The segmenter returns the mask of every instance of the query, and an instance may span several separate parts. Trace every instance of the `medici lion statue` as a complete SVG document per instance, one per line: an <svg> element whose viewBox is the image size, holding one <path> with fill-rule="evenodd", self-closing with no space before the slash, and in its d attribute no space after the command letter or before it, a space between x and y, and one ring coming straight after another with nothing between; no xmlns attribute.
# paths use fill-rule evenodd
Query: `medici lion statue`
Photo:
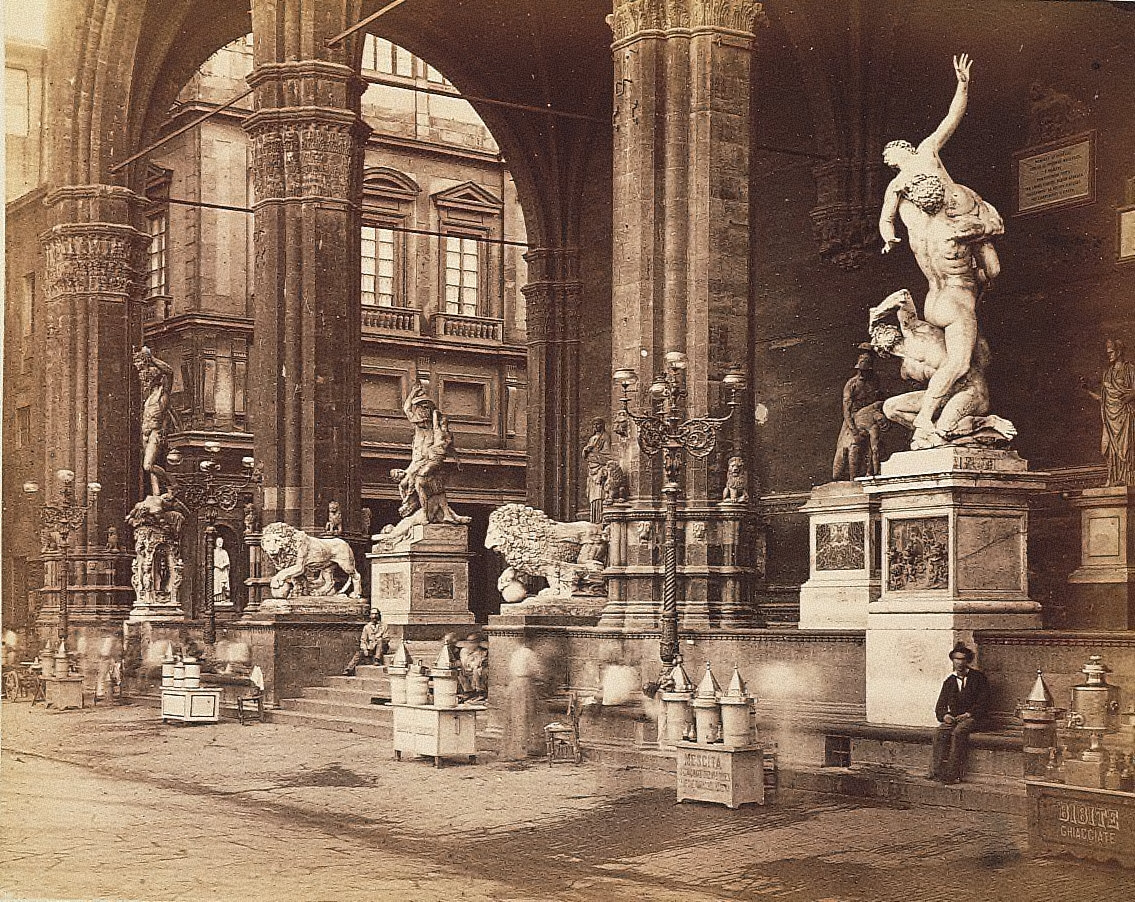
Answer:
<svg viewBox="0 0 1135 902"><path fill-rule="evenodd" d="M261 536L261 550L277 570L271 579L270 586L273 597L346 595L352 598L359 598L361 593L361 578L355 566L353 552L344 540L336 538L326 539L309 536L305 532L283 522L275 522L264 526ZM341 588L337 588L334 573L335 566L349 579Z"/></svg>
<svg viewBox="0 0 1135 902"><path fill-rule="evenodd" d="M602 595L605 590L602 574L607 548L607 538L603 525L582 521L563 523L554 521L545 512L517 503L510 503L494 510L490 516L485 546L501 553L509 565L498 580L498 587L507 602L518 602L528 594L528 582L541 576L549 586L538 593L539 597L569 597L573 595Z"/></svg>

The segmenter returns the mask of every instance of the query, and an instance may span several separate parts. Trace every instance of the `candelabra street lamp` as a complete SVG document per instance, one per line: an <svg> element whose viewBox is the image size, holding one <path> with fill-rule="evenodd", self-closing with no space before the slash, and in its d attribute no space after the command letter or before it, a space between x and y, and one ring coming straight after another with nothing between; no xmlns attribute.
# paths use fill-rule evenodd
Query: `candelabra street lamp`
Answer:
<svg viewBox="0 0 1135 902"><path fill-rule="evenodd" d="M208 442L203 446L208 456L198 462L198 473L175 476L174 489L176 495L188 509L204 517L205 523L204 533L205 561L203 586L204 590L205 644L211 646L216 642L216 614L213 582L217 533L216 522L220 511L232 512L241 501L249 495L251 487L260 484L263 475L256 469L255 458L247 456L241 459L243 482L227 481L216 458L222 448L218 442ZM180 451L174 449L167 454L166 461L175 471L184 458Z"/></svg>
<svg viewBox="0 0 1135 902"><path fill-rule="evenodd" d="M639 380L633 369L619 369L613 374L614 381L622 387L621 408L638 427L638 445L647 456L662 455L664 480L661 490L664 503L664 563L662 601L660 616L661 638L660 643L661 673L656 685L664 684L674 666L681 661L679 649L677 594L677 552L679 540L678 509L686 454L703 459L714 451L722 425L730 420L738 404L738 394L745 386L744 376L738 372L727 372L721 383L729 390L728 413L720 417L705 416L685 419L687 357L680 352L672 351L665 355L666 369L655 377L650 387L653 411L637 412L629 409L630 393Z"/></svg>
<svg viewBox="0 0 1135 902"><path fill-rule="evenodd" d="M59 582L58 638L66 650L69 637L69 555L70 533L82 527L102 488L99 482L87 482L85 503L80 503L75 499L74 489L75 473L68 469L56 470L55 477L59 484L57 500L43 503L40 513L41 525L52 535L58 537L61 556ZM25 482L22 489L29 497L38 493L40 488L36 482Z"/></svg>

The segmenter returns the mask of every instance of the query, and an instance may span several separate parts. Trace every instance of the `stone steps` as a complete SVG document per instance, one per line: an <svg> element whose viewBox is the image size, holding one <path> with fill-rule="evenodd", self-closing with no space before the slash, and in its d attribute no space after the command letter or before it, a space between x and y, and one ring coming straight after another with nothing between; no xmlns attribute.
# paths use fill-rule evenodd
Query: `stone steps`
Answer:
<svg viewBox="0 0 1135 902"><path fill-rule="evenodd" d="M392 735L392 725L389 720L385 721L372 717L348 717L303 711L283 709L273 709L268 716L272 723L309 727L381 739L390 739Z"/></svg>
<svg viewBox="0 0 1135 902"><path fill-rule="evenodd" d="M365 688L307 687L302 690L300 699L314 701L318 700L329 703L345 703L366 706L372 704L372 700L376 698L389 700L389 690L379 690ZM292 701L297 699L283 700Z"/></svg>
<svg viewBox="0 0 1135 902"><path fill-rule="evenodd" d="M386 723L392 720L391 710L388 706L353 702L345 700L337 700L331 701L301 697L281 700L280 710L297 711L303 713L312 713L351 719L370 719Z"/></svg>

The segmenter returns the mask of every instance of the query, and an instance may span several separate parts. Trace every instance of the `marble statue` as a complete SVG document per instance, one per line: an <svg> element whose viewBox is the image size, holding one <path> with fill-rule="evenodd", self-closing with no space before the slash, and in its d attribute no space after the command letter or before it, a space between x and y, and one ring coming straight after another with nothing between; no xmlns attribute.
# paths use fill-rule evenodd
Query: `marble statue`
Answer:
<svg viewBox="0 0 1135 902"><path fill-rule="evenodd" d="M406 469L391 469L390 476L397 480L401 503L399 510L401 520L396 524L389 524L382 529L379 540L390 546L408 534L413 527L430 523L467 524L472 518L455 514L446 497L446 464L453 459L453 440L446 417L426 395L422 383L416 382L404 401L403 410L415 429L410 462Z"/></svg>
<svg viewBox="0 0 1135 902"><path fill-rule="evenodd" d="M902 242L896 233L896 219L902 219L912 252L929 285L921 317L929 324L942 330L945 352L921 396L921 405L913 419L912 449L936 447L949 441L934 425L942 405L957 394L956 385L968 376L979 342L976 308L982 292L990 287L1001 269L991 238L1005 233L1002 218L995 208L970 189L952 181L938 154L959 125L967 107L971 62L967 55L953 58L957 85L948 113L936 130L916 147L905 141L893 141L884 148L883 161L898 172L887 188L879 225L885 254Z"/></svg>
<svg viewBox="0 0 1135 902"><path fill-rule="evenodd" d="M254 504L250 501L244 503L243 510L243 523L245 534L257 533L259 527L258 520L258 515Z"/></svg>
<svg viewBox="0 0 1135 902"><path fill-rule="evenodd" d="M738 455L730 457L727 466L726 480L722 495L723 502L734 503L746 503L749 497L747 489L747 473L744 458Z"/></svg>
<svg viewBox="0 0 1135 902"><path fill-rule="evenodd" d="M269 583L273 598L287 598L297 596L318 596L345 595L351 598L361 598L361 577L356 568L351 547L342 539L313 537L287 523L275 522L264 526L261 535L261 550L276 569ZM346 575L347 582L337 588L334 573L336 567Z"/></svg>
<svg viewBox="0 0 1135 902"><path fill-rule="evenodd" d="M858 356L855 366L855 374L847 380L843 388L841 405L842 419L833 462L832 477L834 481L848 480L878 474L880 465L880 433L885 427L886 419L882 412L882 397L871 351L863 350Z"/></svg>
<svg viewBox="0 0 1135 902"><path fill-rule="evenodd" d="M217 536L214 543L213 556L213 595L215 599L228 599L231 592L231 583L230 579L231 563L230 557L224 546L224 540L222 536Z"/></svg>
<svg viewBox="0 0 1135 902"><path fill-rule="evenodd" d="M498 580L498 588L509 601L519 601L528 594L528 583L534 578L543 577L549 585L538 593L539 598L565 598L575 595L602 595L605 589L602 577L607 549L607 536L601 525L585 521L562 523L553 520L543 511L518 503L510 503L496 509L490 515L485 547L502 553L508 566Z"/></svg>
<svg viewBox="0 0 1135 902"><path fill-rule="evenodd" d="M325 528L325 532L332 535L340 535L343 530L341 506L337 500L332 500L328 502L328 516Z"/></svg>
<svg viewBox="0 0 1135 902"><path fill-rule="evenodd" d="M902 358L900 377L919 383L929 384L948 356L944 330L919 318L911 294L905 289L900 289L889 296L869 313L869 329L872 348L882 357L892 356ZM986 340L978 335L969 369L963 377L953 383L932 424L934 432L946 442L1004 445L1017 434L1011 421L989 414L989 394L985 374L990 358ZM925 406L926 389L889 397L881 407L887 419L913 429Z"/></svg>
<svg viewBox="0 0 1135 902"><path fill-rule="evenodd" d="M605 421L601 418L594 418L592 432L582 447L582 454L587 470L587 496L589 507L589 520L594 523L601 523L605 493L606 466L611 460L611 443Z"/></svg>
<svg viewBox="0 0 1135 902"><path fill-rule="evenodd" d="M133 363L138 373L143 395L141 425L143 468L149 482L149 494L156 496L161 494L170 483L170 479L162 464L166 447L166 438L171 426L170 398L174 369L167 363L154 356L148 347L144 346L133 354Z"/></svg>
<svg viewBox="0 0 1135 902"><path fill-rule="evenodd" d="M1109 366L1102 376L1097 391L1093 390L1083 378L1080 385L1101 405L1102 432L1101 453L1107 464L1106 486L1135 485L1135 365L1127 361L1125 344L1121 340L1112 338L1107 340L1105 348Z"/></svg>
<svg viewBox="0 0 1135 902"><path fill-rule="evenodd" d="M179 588L183 578L183 564L180 545L182 527L190 511L169 491L159 494L151 494L135 504L126 520L133 528L135 555L132 564L132 584L135 590L138 607L177 606Z"/></svg>
<svg viewBox="0 0 1135 902"><path fill-rule="evenodd" d="M110 526L107 530L107 537L105 546L105 550L109 553L118 553L123 551L118 528L114 526Z"/></svg>

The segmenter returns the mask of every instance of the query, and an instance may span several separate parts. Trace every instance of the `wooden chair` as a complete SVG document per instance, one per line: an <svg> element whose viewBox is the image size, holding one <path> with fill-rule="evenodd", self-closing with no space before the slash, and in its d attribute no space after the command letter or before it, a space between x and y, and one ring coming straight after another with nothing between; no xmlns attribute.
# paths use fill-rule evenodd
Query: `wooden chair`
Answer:
<svg viewBox="0 0 1135 902"><path fill-rule="evenodd" d="M566 712L564 720L551 722L544 727L548 762L550 766L557 762L568 762L579 764L583 758L579 742L579 707L577 693L569 692Z"/></svg>
<svg viewBox="0 0 1135 902"><path fill-rule="evenodd" d="M239 723L243 726L247 721L258 720L263 722L264 718L263 693L264 687L263 675L260 666L254 666L250 675L249 680L253 690L247 695L238 696L236 703Z"/></svg>

